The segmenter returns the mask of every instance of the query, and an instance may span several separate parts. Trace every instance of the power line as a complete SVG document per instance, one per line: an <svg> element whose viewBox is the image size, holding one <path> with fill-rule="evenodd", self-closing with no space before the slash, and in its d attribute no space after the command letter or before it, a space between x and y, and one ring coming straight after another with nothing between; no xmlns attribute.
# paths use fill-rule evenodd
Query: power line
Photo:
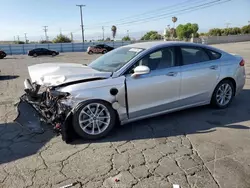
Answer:
<svg viewBox="0 0 250 188"><path fill-rule="evenodd" d="M145 12L141 14L139 14L132 16L126 17L122 19L117 20L112 22L111 21L105 22L104 22L97 24L93 25L85 26L85 28L90 29L95 28L104 27L104 25L100 25L98 24L109 23L116 23L116 25L120 25L129 22L127 20L127 18L133 18L133 20L128 23L133 23L141 20L145 20L150 18L152 17L146 17L138 19L138 16L146 15L147 14L151 14L154 13L155 15L154 17L157 17L157 15L158 14L160 13L159 10L165 10L163 11L170 10L175 10L177 9L173 7L179 6L177 7L179 8L183 7L184 8L193 4L197 4L198 3L203 2L204 5L204 1L209 1L207 0L194 0L190 2L191 1L187 0L182 3L180 3L170 6L158 9L151 11ZM74 30L73 33L80 31L78 28L75 32ZM126 20L126 22L117 22L119 21L123 21L121 20ZM216 0L216 2L219 1L221 0ZM157 12L158 13L156 14L153 12ZM162 15L163 14L159 15L158 16L162 16ZM214 2L215 2L215 0L211 1ZM108 27L108 25L105 26ZM191 8L193 7L188 7ZM172 13L171 11L170 14ZM212 0L208 0L210 1ZM185 5L186 4L188 5ZM179 10L178 11L179 13Z"/></svg>
<svg viewBox="0 0 250 188"><path fill-rule="evenodd" d="M45 33L45 40L48 41L47 31L48 31L47 27L49 26L42 26L45 28L43 29Z"/></svg>
<svg viewBox="0 0 250 188"><path fill-rule="evenodd" d="M75 5L78 6L80 8L81 22L82 38L82 42L84 43L84 32L83 19L82 11L82 7L85 7L87 5Z"/></svg>
<svg viewBox="0 0 250 188"><path fill-rule="evenodd" d="M154 19L158 19L156 20L162 19L167 17L165 16L170 16L170 15L182 13L184 11L193 10L191 9L197 8L195 9L200 8L202 8L204 6L213 4L213 5L217 4L217 3L222 0L215 0L211 2L205 3L198 5L186 8L176 11L175 11L168 13L162 14L155 16L153 16L141 19L138 19L134 21L122 22L124 23L116 24L117 25L125 25L133 23L144 22L149 22L153 20ZM227 0L229 1L231 0Z"/></svg>
<svg viewBox="0 0 250 188"><path fill-rule="evenodd" d="M176 11L165 14L159 15L160 16L151 17L143 19L141 19L124 23L119 24L115 24L119 26L124 25L131 25L135 23L138 24L143 23L150 22L162 19L169 17L172 17L173 14L179 15L184 14L198 10L206 8L220 4L225 3L231 1L231 0L222 1L218 0L215 1L191 7Z"/></svg>
<svg viewBox="0 0 250 188"><path fill-rule="evenodd" d="M158 14L162 12L159 11L164 11L173 9L177 9L174 7L178 7L178 8L183 6L183 5L185 6L193 4L194 3L207 1L205 0L194 0L190 2L190 0L187 0L181 3L174 4L174 5L161 8L150 11L149 11L139 14L134 15L120 19L112 21L103 22L92 25L90 25L90 27L92 26L97 27L101 25L105 25L110 23L115 24L113 23L118 23L122 21L127 21L132 18L132 20L138 19L138 17L145 16L145 15L147 16L151 14L156 14L154 13ZM185 5L186 4L188 5Z"/></svg>

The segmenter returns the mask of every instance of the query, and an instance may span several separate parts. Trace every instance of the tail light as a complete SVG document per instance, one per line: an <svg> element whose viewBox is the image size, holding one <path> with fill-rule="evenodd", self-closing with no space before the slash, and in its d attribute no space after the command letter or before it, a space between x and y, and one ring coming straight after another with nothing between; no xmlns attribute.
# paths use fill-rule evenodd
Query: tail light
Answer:
<svg viewBox="0 0 250 188"><path fill-rule="evenodd" d="M244 66L245 64L245 62L243 58L239 64L240 66Z"/></svg>

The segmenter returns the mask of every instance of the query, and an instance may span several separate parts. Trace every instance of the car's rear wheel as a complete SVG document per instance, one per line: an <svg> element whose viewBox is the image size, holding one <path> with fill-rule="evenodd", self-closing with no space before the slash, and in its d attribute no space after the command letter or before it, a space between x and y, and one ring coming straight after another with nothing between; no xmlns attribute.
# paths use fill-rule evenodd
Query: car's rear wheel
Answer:
<svg viewBox="0 0 250 188"><path fill-rule="evenodd" d="M56 53L54 52L53 51L52 56L56 56Z"/></svg>
<svg viewBox="0 0 250 188"><path fill-rule="evenodd" d="M84 102L76 112L73 117L73 125L75 130L78 135L85 139L98 139L107 136L107 134L111 131L114 126L116 122L116 114L114 110L109 103L105 102L101 100L90 100L85 102Z"/></svg>
<svg viewBox="0 0 250 188"><path fill-rule="evenodd" d="M217 85L212 96L211 102L212 106L213 106L220 109L227 108L230 104L232 101L234 97L235 89L233 84L232 81L228 80L223 80Z"/></svg>
<svg viewBox="0 0 250 188"><path fill-rule="evenodd" d="M103 52L101 53L106 54L107 52L107 50L103 50Z"/></svg>
<svg viewBox="0 0 250 188"><path fill-rule="evenodd" d="M0 55L0 59L3 59L5 57L1 56Z"/></svg>
<svg viewBox="0 0 250 188"><path fill-rule="evenodd" d="M34 52L33 57L37 57L37 54L35 53Z"/></svg>
<svg viewBox="0 0 250 188"><path fill-rule="evenodd" d="M93 55L93 50L92 52L91 50L87 53L91 55L92 53Z"/></svg>

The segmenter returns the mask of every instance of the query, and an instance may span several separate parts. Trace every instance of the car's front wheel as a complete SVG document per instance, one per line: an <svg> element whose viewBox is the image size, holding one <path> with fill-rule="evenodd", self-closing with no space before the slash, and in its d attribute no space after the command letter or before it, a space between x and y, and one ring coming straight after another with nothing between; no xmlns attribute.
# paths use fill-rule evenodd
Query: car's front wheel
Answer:
<svg viewBox="0 0 250 188"><path fill-rule="evenodd" d="M53 51L52 56L56 56L56 53L54 52Z"/></svg>
<svg viewBox="0 0 250 188"><path fill-rule="evenodd" d="M116 114L114 110L110 104L104 101L100 100L90 100L85 102L80 106L76 112L73 117L73 125L75 130L78 135L85 139L98 139L107 136L108 134L112 129L115 125L116 121Z"/></svg>
<svg viewBox="0 0 250 188"><path fill-rule="evenodd" d="M214 107L222 109L228 107L232 101L234 97L234 95L235 89L233 84L232 81L228 80L223 80L217 85L212 96L211 103Z"/></svg>
<svg viewBox="0 0 250 188"><path fill-rule="evenodd" d="M88 53L89 55L93 54L93 51L90 50Z"/></svg>
<svg viewBox="0 0 250 188"><path fill-rule="evenodd" d="M101 53L106 54L107 52L107 50L103 50L103 52Z"/></svg>
<svg viewBox="0 0 250 188"><path fill-rule="evenodd" d="M35 53L34 52L33 57L37 57L37 54Z"/></svg>

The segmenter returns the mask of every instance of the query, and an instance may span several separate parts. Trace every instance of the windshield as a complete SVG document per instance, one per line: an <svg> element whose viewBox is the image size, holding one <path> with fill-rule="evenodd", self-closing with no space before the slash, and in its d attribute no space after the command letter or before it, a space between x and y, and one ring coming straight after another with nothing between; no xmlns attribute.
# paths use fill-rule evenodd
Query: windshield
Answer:
<svg viewBox="0 0 250 188"><path fill-rule="evenodd" d="M138 48L126 47L122 47L111 51L108 53L98 58L90 64L89 65L90 67L99 71L106 72L114 72L118 70L131 60L133 58L143 51L145 49Z"/></svg>

